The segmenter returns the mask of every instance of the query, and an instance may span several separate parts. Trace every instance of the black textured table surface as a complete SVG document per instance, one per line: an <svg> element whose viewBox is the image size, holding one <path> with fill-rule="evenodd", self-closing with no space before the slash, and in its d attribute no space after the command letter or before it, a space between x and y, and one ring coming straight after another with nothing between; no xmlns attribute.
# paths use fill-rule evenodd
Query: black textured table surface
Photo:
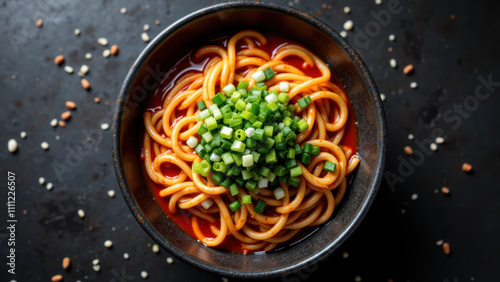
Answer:
<svg viewBox="0 0 500 282"><path fill-rule="evenodd" d="M354 28L346 32L348 41L356 48L370 69L385 100L388 131L388 151L385 177L376 200L363 222L350 238L326 260L300 272L286 274L275 281L474 281L497 281L500 258L499 187L497 182L500 156L499 138L500 74L498 70L500 34L496 8L487 1L432 1L383 0L378 5L375 0L301 1L275 1L309 12L340 32L347 20L353 20ZM190 12L221 1L73 1L55 0L31 1L5 1L0 2L0 63L1 177L0 200L7 202L9 187L15 186L15 209L0 208L0 281L48 281L56 274L62 274L65 281L142 281L141 272L146 270L149 281L222 281L220 277L198 270L175 259L167 264L167 251L152 252L152 241L133 218L121 196L112 167L110 130L102 130L102 124L110 124L118 91L128 69L146 44L141 38L145 23L151 27L147 32L151 38L171 23ZM60 120L69 99L78 105L65 127L49 125L53 119ZM77 72L84 63L91 69L86 76L91 86L90 92L83 89ZM103 51L114 43L119 46L119 55L103 57ZM18 142L17 152L9 153L7 143L12 138ZM54 57L60 54L66 57L62 67L54 65ZM64 270L61 263L65 256L71 259L71 269ZM106 48L96 42L99 37L107 38L110 44ZM448 242L452 252L445 256L441 245ZM407 76L402 69L412 63L415 70ZM402 149L410 145L415 153L409 158ZM472 164L472 172L462 172L463 162ZM443 137L445 142L430 150L437 137ZM100 272L94 270L93 259L99 259ZM67 74L63 65L74 67L74 74ZM15 174L15 185L7 185L10 175ZM114 243L110 250L103 245L107 239ZM447 196L440 191L443 185L451 190ZM41 149L41 142L48 142L48 150ZM344 6L350 6L350 14L344 13ZM397 67L391 67L390 59L395 59ZM82 219L77 212L81 209L86 214ZM41 28L36 25L38 19L44 20ZM45 177L45 184L39 184L39 177ZM116 191L114 198L108 195L108 191ZM85 58L86 53L93 54L90 60Z"/></svg>

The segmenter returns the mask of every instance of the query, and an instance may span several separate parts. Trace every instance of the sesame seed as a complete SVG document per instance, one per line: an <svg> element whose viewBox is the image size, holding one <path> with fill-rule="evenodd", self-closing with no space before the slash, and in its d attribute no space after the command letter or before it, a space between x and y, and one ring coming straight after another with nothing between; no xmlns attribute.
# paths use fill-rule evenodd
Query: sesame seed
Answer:
<svg viewBox="0 0 500 282"><path fill-rule="evenodd" d="M157 26L160 25L160 21L159 20L155 20L155 23Z"/></svg>
<svg viewBox="0 0 500 282"><path fill-rule="evenodd" d="M411 195L411 199L413 200L417 200L418 198L418 194L415 193Z"/></svg>
<svg viewBox="0 0 500 282"><path fill-rule="evenodd" d="M167 257L166 261L168 264L172 264L174 262L173 258L169 257Z"/></svg>
<svg viewBox="0 0 500 282"><path fill-rule="evenodd" d="M16 140L14 139L10 139L8 142L7 147L9 152L14 153L18 148L18 144Z"/></svg>
<svg viewBox="0 0 500 282"><path fill-rule="evenodd" d="M58 120L57 119L53 119L50 121L50 125L53 127L56 127L58 123Z"/></svg>
<svg viewBox="0 0 500 282"><path fill-rule="evenodd" d="M108 129L109 129L109 124L107 123L102 123L100 127L101 127L101 130L105 130L104 131Z"/></svg>
<svg viewBox="0 0 500 282"><path fill-rule="evenodd" d="M396 37L394 34L390 34L388 37L389 41L395 41Z"/></svg>
<svg viewBox="0 0 500 282"><path fill-rule="evenodd" d="M90 88L90 84L88 80L84 78L81 79L81 84L84 89L89 90Z"/></svg>
<svg viewBox="0 0 500 282"><path fill-rule="evenodd" d="M417 82L411 82L410 84L410 88L414 89L418 87L418 86Z"/></svg>
<svg viewBox="0 0 500 282"><path fill-rule="evenodd" d="M55 138L55 140L60 140L60 136L58 135L56 135Z"/></svg>
<svg viewBox="0 0 500 282"><path fill-rule="evenodd" d="M447 187L442 187L441 190L442 193L446 195L450 193L450 189Z"/></svg>
<svg viewBox="0 0 500 282"><path fill-rule="evenodd" d="M348 20L343 24L343 28L348 31L353 29L354 25L352 20Z"/></svg>
<svg viewBox="0 0 500 282"><path fill-rule="evenodd" d="M47 150L49 148L49 144L46 142L42 142L41 144L41 148L45 150Z"/></svg>
<svg viewBox="0 0 500 282"><path fill-rule="evenodd" d="M438 148L436 143L432 143L430 144L430 148L432 151L436 151Z"/></svg>
<svg viewBox="0 0 500 282"><path fill-rule="evenodd" d="M77 213L80 218L84 218L85 216L85 212L81 209L80 208L77 212Z"/></svg>
<svg viewBox="0 0 500 282"><path fill-rule="evenodd" d="M74 71L74 69L70 66L65 66L64 69L67 73L72 74Z"/></svg>
<svg viewBox="0 0 500 282"><path fill-rule="evenodd" d="M463 163L462 168L463 171L466 172L470 172L472 169L472 165L468 163Z"/></svg>
<svg viewBox="0 0 500 282"><path fill-rule="evenodd" d="M130 257L128 253L124 253L123 256L124 259L128 260L129 258Z"/></svg>
<svg viewBox="0 0 500 282"><path fill-rule="evenodd" d="M361 276L360 275L356 275L354 278L354 281L358 282L362 281Z"/></svg>
<svg viewBox="0 0 500 282"><path fill-rule="evenodd" d="M397 66L397 61L393 58L389 60L391 61L389 62L391 67L394 68L398 67Z"/></svg>
<svg viewBox="0 0 500 282"><path fill-rule="evenodd" d="M381 100L381 101L385 101L386 97L386 95L382 93L380 94Z"/></svg>
<svg viewBox="0 0 500 282"><path fill-rule="evenodd" d="M123 6L120 10L120 13L123 14L127 13L127 9L124 7Z"/></svg>
<svg viewBox="0 0 500 282"><path fill-rule="evenodd" d="M88 73L89 72L89 68L88 66L84 64L84 66L83 64L80 68L80 73L84 75Z"/></svg>
<svg viewBox="0 0 500 282"><path fill-rule="evenodd" d="M70 111L66 111L61 114L61 117L63 120L67 120L71 118L71 113Z"/></svg>
<svg viewBox="0 0 500 282"><path fill-rule="evenodd" d="M85 56L86 59L88 60L92 59L92 54L90 53L86 53Z"/></svg>
<svg viewBox="0 0 500 282"><path fill-rule="evenodd" d="M409 140L414 140L414 135L413 134L409 134L408 137Z"/></svg>
<svg viewBox="0 0 500 282"><path fill-rule="evenodd" d="M346 259L349 257L349 253L347 252L343 252L342 255L343 258Z"/></svg>
<svg viewBox="0 0 500 282"><path fill-rule="evenodd" d="M113 190L109 190L107 193L109 197L113 198L115 195L115 191Z"/></svg>
<svg viewBox="0 0 500 282"><path fill-rule="evenodd" d="M47 183L46 189L50 191L53 187L53 184L49 182L50 183Z"/></svg>
<svg viewBox="0 0 500 282"><path fill-rule="evenodd" d="M20 133L20 137L23 139L25 139L27 135L28 134L24 131L23 131Z"/></svg>
<svg viewBox="0 0 500 282"><path fill-rule="evenodd" d="M103 46L107 46L108 44L108 40L105 38L102 37L97 39L98 44L102 45Z"/></svg>
<svg viewBox="0 0 500 282"><path fill-rule="evenodd" d="M158 253L160 250L159 246L156 244L155 243L152 247L152 251L155 253Z"/></svg>
<svg viewBox="0 0 500 282"><path fill-rule="evenodd" d="M101 267L99 266L101 265L95 265L94 264L93 269L95 272L99 272Z"/></svg>
<svg viewBox="0 0 500 282"><path fill-rule="evenodd" d="M107 248L111 248L113 246L113 242L111 240L107 240L104 242L104 246Z"/></svg>
<svg viewBox="0 0 500 282"><path fill-rule="evenodd" d="M381 5L382 4L382 0L375 0L375 4L377 5Z"/></svg>
<svg viewBox="0 0 500 282"><path fill-rule="evenodd" d="M345 14L349 14L351 12L351 8L349 6L345 6L343 9L343 10Z"/></svg>
<svg viewBox="0 0 500 282"><path fill-rule="evenodd" d="M61 65L64 61L64 57L63 55L59 55L54 58L54 63L57 65Z"/></svg>
<svg viewBox="0 0 500 282"><path fill-rule="evenodd" d="M144 42L148 42L150 39L149 35L148 34L144 32L144 33L141 34L141 38Z"/></svg>
<svg viewBox="0 0 500 282"><path fill-rule="evenodd" d="M150 25L148 24L144 24L143 29L144 31L148 31L150 29Z"/></svg>
<svg viewBox="0 0 500 282"><path fill-rule="evenodd" d="M224 282L228 282L229 280L229 279L225 277L221 277L221 280Z"/></svg>
<svg viewBox="0 0 500 282"><path fill-rule="evenodd" d="M344 38L348 37L347 36L347 32L344 30L343 29L340 33L340 35Z"/></svg>
<svg viewBox="0 0 500 282"><path fill-rule="evenodd" d="M51 281L53 282L57 282L62 281L63 277L62 275L58 274L59 275L55 275L51 277Z"/></svg>
<svg viewBox="0 0 500 282"><path fill-rule="evenodd" d="M96 266L94 265L99 265L100 262L99 259L94 259L92 262L93 265Z"/></svg>
<svg viewBox="0 0 500 282"><path fill-rule="evenodd" d="M444 139L443 137L438 137L435 139L435 143L439 144L443 144L445 140Z"/></svg>
<svg viewBox="0 0 500 282"><path fill-rule="evenodd" d="M145 279L148 277L148 273L145 271L141 271L141 276L144 280Z"/></svg>
<svg viewBox="0 0 500 282"><path fill-rule="evenodd" d="M105 49L103 52L103 57L107 57L106 58L110 56L111 52L109 49Z"/></svg>
<svg viewBox="0 0 500 282"><path fill-rule="evenodd" d="M45 178L44 177L40 177L39 179L39 183L40 185L44 185L45 183Z"/></svg>
<svg viewBox="0 0 500 282"><path fill-rule="evenodd" d="M411 73L413 71L414 67L412 64L409 64L405 66L403 70L403 73L407 75Z"/></svg>
<svg viewBox="0 0 500 282"><path fill-rule="evenodd" d="M78 36L82 33L81 32L80 29L75 29L74 32L75 35Z"/></svg>
<svg viewBox="0 0 500 282"><path fill-rule="evenodd" d="M450 244L446 242L445 241L442 246L444 254L447 255L451 254L450 253Z"/></svg>
<svg viewBox="0 0 500 282"><path fill-rule="evenodd" d="M443 240L438 240L436 243L437 246L441 246L444 242Z"/></svg>
<svg viewBox="0 0 500 282"><path fill-rule="evenodd" d="M111 55L115 55L117 54L119 49L118 46L119 45L112 45L110 49L110 53Z"/></svg>

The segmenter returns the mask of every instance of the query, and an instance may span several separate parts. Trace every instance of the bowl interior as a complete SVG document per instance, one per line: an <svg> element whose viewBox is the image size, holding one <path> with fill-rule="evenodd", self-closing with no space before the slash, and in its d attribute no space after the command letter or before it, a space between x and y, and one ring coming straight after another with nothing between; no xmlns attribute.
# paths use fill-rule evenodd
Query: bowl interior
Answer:
<svg viewBox="0 0 500 282"><path fill-rule="evenodd" d="M166 29L147 46L131 69L120 92L114 121L113 150L116 174L126 201L139 223L156 242L177 257L200 268L229 277L258 277L278 275L286 271L303 267L332 252L353 230L365 213L374 197L380 181L385 151L385 124L383 111L377 90L366 67L352 48L334 31L309 15L288 7L265 3L237 3L212 6L187 16ZM280 33L299 42L327 62L331 68L342 80L348 92L358 123L360 164L341 204L330 221L306 239L291 247L263 255L241 255L205 247L185 233L169 220L156 202L145 181L139 157L143 105L149 92L155 89L162 77L162 73L175 63L178 54L184 53L192 46L215 34L238 31L244 29L269 30Z"/></svg>

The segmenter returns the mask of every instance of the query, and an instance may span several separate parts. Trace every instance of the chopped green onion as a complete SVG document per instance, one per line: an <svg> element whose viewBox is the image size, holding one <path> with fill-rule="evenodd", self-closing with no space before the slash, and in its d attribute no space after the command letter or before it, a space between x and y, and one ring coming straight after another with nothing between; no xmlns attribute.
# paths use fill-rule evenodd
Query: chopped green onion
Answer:
<svg viewBox="0 0 500 282"><path fill-rule="evenodd" d="M203 101L199 101L197 104L198 109L201 111L202 111L206 109L207 109L207 107L204 101L202 100Z"/></svg>
<svg viewBox="0 0 500 282"><path fill-rule="evenodd" d="M265 76L266 80L270 80L271 79L275 76L275 72L273 71L271 67L267 67L269 68L266 68L263 72Z"/></svg>
<svg viewBox="0 0 500 282"><path fill-rule="evenodd" d="M234 196L238 194L239 194L239 190L236 184L234 183L231 185L230 185L229 189L232 196Z"/></svg>
<svg viewBox="0 0 500 282"><path fill-rule="evenodd" d="M211 169L211 165L206 160L202 160L200 163L194 162L193 161L193 166L192 168L193 172L201 175L205 177L208 176L209 173Z"/></svg>
<svg viewBox="0 0 500 282"><path fill-rule="evenodd" d="M324 170L327 171L331 172L335 172L336 168L336 163L331 162L327 161L326 161L324 165Z"/></svg>
<svg viewBox="0 0 500 282"><path fill-rule="evenodd" d="M229 152L225 152L225 153L221 155L221 158L223 162L227 165L234 163L234 160L231 153Z"/></svg>
<svg viewBox="0 0 500 282"><path fill-rule="evenodd" d="M249 167L253 166L254 162L254 159L252 155L250 154L246 155L243 155L242 158L242 166L245 167Z"/></svg>
<svg viewBox="0 0 500 282"><path fill-rule="evenodd" d="M251 204L251 199L252 199L250 195L243 195L242 198L242 204L246 205L247 204Z"/></svg>
<svg viewBox="0 0 500 282"><path fill-rule="evenodd" d="M298 166L296 167L295 167L291 169L290 170L290 175L291 177L295 177L299 176L303 174L302 168Z"/></svg>
<svg viewBox="0 0 500 282"><path fill-rule="evenodd" d="M247 90L247 89L249 85L249 83L245 81L240 81L237 86L237 89L240 90L242 89Z"/></svg>
<svg viewBox="0 0 500 282"><path fill-rule="evenodd" d="M242 205L241 204L238 200L236 200L230 204L229 205L230 209L234 212L239 209Z"/></svg>
<svg viewBox="0 0 500 282"><path fill-rule="evenodd" d="M233 84L229 84L227 85L223 88L223 92L228 96L232 96L231 95L236 89L236 88Z"/></svg>
<svg viewBox="0 0 500 282"><path fill-rule="evenodd" d="M227 169L227 167L225 163L223 162L216 162L213 164L213 168L215 171L225 173Z"/></svg>
<svg viewBox="0 0 500 282"><path fill-rule="evenodd" d="M240 141L238 140L234 140L232 145L231 148L232 151L241 152L243 152L245 149L246 145Z"/></svg>
<svg viewBox="0 0 500 282"><path fill-rule="evenodd" d="M215 118L213 117L208 117L205 121L206 126L209 131L216 129L218 125L217 126L217 122Z"/></svg>
<svg viewBox="0 0 500 282"><path fill-rule="evenodd" d="M213 139L213 135L209 132L205 132L207 133L202 134L202 138L207 142L209 142Z"/></svg>
<svg viewBox="0 0 500 282"><path fill-rule="evenodd" d="M302 132L306 130L309 126L307 122L303 119L301 119L301 120L297 122L298 126L299 133L300 132Z"/></svg>
<svg viewBox="0 0 500 282"><path fill-rule="evenodd" d="M212 181L217 185L218 185L223 182L224 177L222 173L218 172L214 172L211 177Z"/></svg>
<svg viewBox="0 0 500 282"><path fill-rule="evenodd" d="M239 141L244 141L246 138L247 137L245 131L243 129L239 129L237 130L236 130L234 138Z"/></svg>
<svg viewBox="0 0 500 282"><path fill-rule="evenodd" d="M204 120L211 116L209 109L206 109L204 110L198 114L200 118L200 120Z"/></svg>
<svg viewBox="0 0 500 282"><path fill-rule="evenodd" d="M264 211L264 207L265 209L266 203L261 199L259 199L254 208L254 211L257 213L262 214Z"/></svg>
<svg viewBox="0 0 500 282"><path fill-rule="evenodd" d="M310 154L303 152L301 156L301 159L300 160L302 164L309 164L311 159Z"/></svg>
<svg viewBox="0 0 500 282"><path fill-rule="evenodd" d="M304 97L299 99L297 102L300 108L302 109L308 106L312 101L309 95L308 95Z"/></svg>
<svg viewBox="0 0 500 282"><path fill-rule="evenodd" d="M260 178L258 182L258 188L267 188L269 183L268 179L266 178Z"/></svg>

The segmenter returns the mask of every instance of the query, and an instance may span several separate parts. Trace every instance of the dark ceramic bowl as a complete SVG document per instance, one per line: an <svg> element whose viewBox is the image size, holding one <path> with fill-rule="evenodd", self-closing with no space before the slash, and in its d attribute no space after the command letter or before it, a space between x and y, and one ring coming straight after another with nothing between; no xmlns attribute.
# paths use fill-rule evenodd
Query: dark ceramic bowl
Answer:
<svg viewBox="0 0 500 282"><path fill-rule="evenodd" d="M284 275L317 262L333 252L354 230L363 218L375 197L382 176L386 146L386 129L383 108L376 86L366 66L356 52L340 35L325 24L308 14L290 7L260 2L235 2L210 6L184 17L163 30L141 53L129 72L119 93L113 125L113 156L116 175L126 202L140 225L159 245L178 258L196 267L227 277L257 278ZM341 78L348 92L358 122L359 138L358 152L362 160L356 171L344 199L332 219L303 241L290 247L263 255L243 255L206 247L182 231L167 218L148 187L141 168L140 153L140 135L144 102L149 92L156 87L163 71L167 70L182 53L201 40L219 33L241 30L246 28L273 30L299 42L324 59Z"/></svg>

